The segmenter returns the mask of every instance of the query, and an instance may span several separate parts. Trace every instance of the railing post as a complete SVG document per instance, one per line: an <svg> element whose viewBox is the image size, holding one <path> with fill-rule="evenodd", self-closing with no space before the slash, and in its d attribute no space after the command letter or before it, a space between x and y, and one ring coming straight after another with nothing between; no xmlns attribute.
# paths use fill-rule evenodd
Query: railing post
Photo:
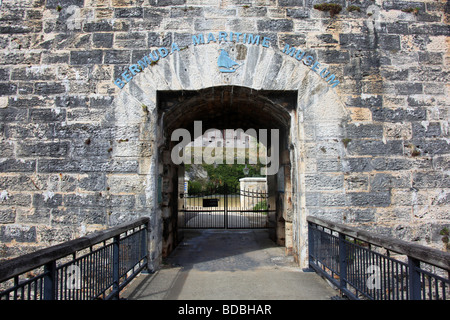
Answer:
<svg viewBox="0 0 450 320"><path fill-rule="evenodd" d="M144 226L145 226L142 233L142 237L141 241L142 241L141 245L143 257L145 257L145 262L146 266L144 270L144 272L151 272L150 263L150 256L149 249L148 240L150 237L149 232L150 234L150 229L148 221Z"/></svg>
<svg viewBox="0 0 450 320"><path fill-rule="evenodd" d="M420 274L418 270L416 269L420 267L420 261L409 256L408 257L409 281L409 300L421 300L421 285Z"/></svg>
<svg viewBox="0 0 450 320"><path fill-rule="evenodd" d="M56 281L57 281L56 276L57 275L56 270L56 261L51 261L44 266L44 271L46 274L44 277L44 300L55 300L56 296L56 290L57 286Z"/></svg>
<svg viewBox="0 0 450 320"><path fill-rule="evenodd" d="M347 260L348 255L347 250L347 246L345 242L345 235L341 233L339 233L339 267L340 287L342 289L346 289L347 271Z"/></svg>
<svg viewBox="0 0 450 320"><path fill-rule="evenodd" d="M314 235L312 225L310 222L307 222L308 226L308 267L311 268L312 268L313 259L314 249Z"/></svg>
<svg viewBox="0 0 450 320"><path fill-rule="evenodd" d="M119 261L120 241L120 235L118 235L114 237L113 244L113 286L112 299L114 300L118 300L119 298Z"/></svg>

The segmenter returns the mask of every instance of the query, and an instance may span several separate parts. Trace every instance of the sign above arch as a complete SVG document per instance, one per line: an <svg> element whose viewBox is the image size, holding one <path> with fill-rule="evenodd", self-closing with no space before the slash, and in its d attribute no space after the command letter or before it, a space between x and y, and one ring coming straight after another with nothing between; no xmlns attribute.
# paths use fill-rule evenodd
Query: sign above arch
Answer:
<svg viewBox="0 0 450 320"><path fill-rule="evenodd" d="M247 33L221 31L217 33L212 32L205 34L202 33L191 36L193 46L207 45L211 43L232 43L236 44L260 46L263 48L271 48L272 43L269 37ZM150 52L141 57L135 64L132 64L122 72L120 76L114 81L115 85L121 89L128 83L132 81L134 77L145 70L146 68L154 66L160 60L186 49L187 47L180 48L174 41L170 47L161 47ZM277 48L284 54L291 57L312 70L332 88L336 87L340 82L335 75L330 72L327 67L323 66L314 56L305 49L294 47L286 42L283 48ZM222 48L218 51L217 66L217 71L224 73L234 73L241 65L232 59L227 51Z"/></svg>

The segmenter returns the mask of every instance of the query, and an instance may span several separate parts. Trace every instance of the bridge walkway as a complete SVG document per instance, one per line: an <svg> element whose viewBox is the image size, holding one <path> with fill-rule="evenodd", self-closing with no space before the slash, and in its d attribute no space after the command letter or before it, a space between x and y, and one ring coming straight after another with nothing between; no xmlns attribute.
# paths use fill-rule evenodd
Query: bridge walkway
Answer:
<svg viewBox="0 0 450 320"><path fill-rule="evenodd" d="M154 274L140 274L120 296L129 300L329 300L334 298L339 294L327 282L314 272L303 272L294 262L292 257L285 255L284 248L275 245L268 237L267 230L185 230L184 239L169 257L165 260L162 268Z"/></svg>

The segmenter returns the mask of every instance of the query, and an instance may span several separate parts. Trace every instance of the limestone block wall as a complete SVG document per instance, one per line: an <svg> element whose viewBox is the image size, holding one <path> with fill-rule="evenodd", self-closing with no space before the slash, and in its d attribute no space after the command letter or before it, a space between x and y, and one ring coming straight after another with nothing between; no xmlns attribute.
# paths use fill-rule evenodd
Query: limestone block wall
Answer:
<svg viewBox="0 0 450 320"><path fill-rule="evenodd" d="M10 257L63 241L143 215L150 216L153 229L152 248L155 260L161 258L162 216L168 214L158 200L158 180L162 190L170 190L170 182L157 178L164 174L164 161L158 151L160 128L156 108L156 90L197 90L214 86L234 85L261 90L297 90L299 99L291 121L290 180L283 199L288 205L285 214L294 254L305 258L305 216L313 215L358 226L380 233L444 249L442 231L450 227L449 204L449 49L448 2L441 0L411 1L385 0L331 1L343 8L337 15L320 9L321 0L2 0L0 6L0 258ZM216 68L219 48L226 48L232 57L246 65L234 74L222 75ZM146 55L148 64L140 65ZM219 40L220 32L228 35Z"/></svg>

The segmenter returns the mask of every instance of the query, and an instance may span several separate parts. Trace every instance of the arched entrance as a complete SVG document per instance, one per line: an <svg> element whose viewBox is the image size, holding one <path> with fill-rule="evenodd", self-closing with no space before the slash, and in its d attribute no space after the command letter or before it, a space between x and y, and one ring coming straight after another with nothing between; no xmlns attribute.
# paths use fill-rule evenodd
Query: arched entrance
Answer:
<svg viewBox="0 0 450 320"><path fill-rule="evenodd" d="M193 136L193 121L201 121L204 131L208 128L225 129L239 128L269 129L280 129L279 171L269 179L270 191L277 202L278 217L282 217L276 237L303 267L308 266L308 252L306 216L312 211L317 211L317 199L323 193L327 193L329 188L319 177L323 176L323 163L334 163L345 156L345 146L336 138L344 138L348 114L335 89L327 83L318 73L281 50L248 44L245 50L239 45L245 55L235 55L241 66L233 73L222 73L217 65L221 49L226 48L230 54L238 52L236 43L211 43L204 46L190 46L167 56L136 74L130 82L122 88L118 97L114 102L115 124L120 128L127 126L139 129L140 149L136 149L139 164L137 176L143 185L143 192L138 195L141 214L149 216L152 233L149 244L154 268L158 268L163 256L169 253L176 244L176 216L172 215L177 205L178 172L183 168L171 162L171 133L178 128L184 128ZM342 168L331 166L326 168L327 176L343 176ZM341 194L345 191L339 186L331 192Z"/></svg>
<svg viewBox="0 0 450 320"><path fill-rule="evenodd" d="M160 180L166 184L161 201L163 216L163 255L168 254L176 245L181 235L180 217L184 183L184 163L180 164L173 160L174 153L173 149L179 144L178 136L173 139L174 131L182 129L187 133L191 142L208 129L227 130L241 130L245 132L257 132L258 140L266 145L268 152L266 175L268 190L268 200L271 210L269 231L272 239L280 245L286 246L289 252L291 240L286 242L286 220L287 212L292 211L292 204L285 195L284 190L290 186L291 175L290 156L291 137L290 132L292 117L295 113L297 101L297 91L261 91L239 86L221 86L194 91L159 91L157 95L158 109L158 121L161 127L162 139L159 151L160 157L160 165L163 169ZM230 163L224 151L221 161ZM222 225L215 224L208 227L217 227ZM224 227L228 227L226 220Z"/></svg>

